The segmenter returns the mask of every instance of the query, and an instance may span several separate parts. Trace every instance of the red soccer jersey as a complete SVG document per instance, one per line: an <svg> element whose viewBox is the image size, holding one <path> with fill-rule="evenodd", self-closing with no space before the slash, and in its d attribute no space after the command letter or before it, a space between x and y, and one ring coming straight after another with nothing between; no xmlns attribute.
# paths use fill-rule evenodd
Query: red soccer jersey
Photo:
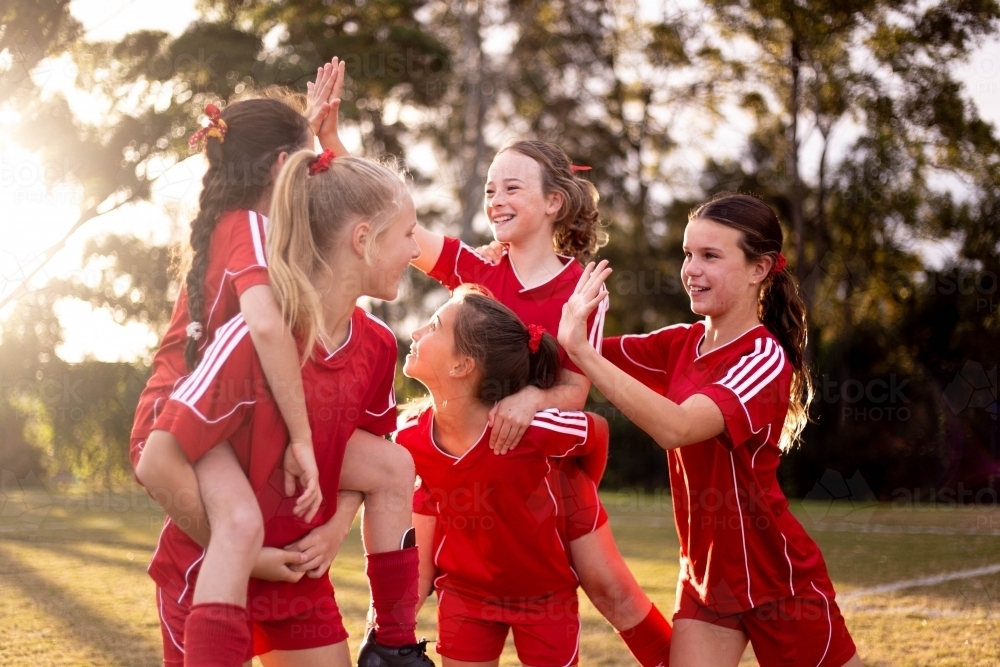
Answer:
<svg viewBox="0 0 1000 667"><path fill-rule="evenodd" d="M232 210L221 216L211 237L204 289L206 324L199 346L203 355L217 328L240 312L239 298L245 290L256 285L269 284L265 248L266 218L258 213L246 210ZM169 327L153 360L152 373L137 405L131 437L133 441L147 438L158 414L179 380L189 374L184 354L188 336L186 330L189 323L186 288L182 288L175 305ZM133 452L133 463L137 462L138 452Z"/></svg>
<svg viewBox="0 0 1000 667"><path fill-rule="evenodd" d="M681 579L694 590L702 602L720 614L737 613L805 590L814 584L828 590L830 585L820 550L788 510L788 503L776 479L780 451L778 444L788 408L792 369L780 344L762 324L727 344L702 355L697 352L706 332L702 323L676 325L648 334L607 338L602 355L637 379L677 404L700 392L716 402L725 419L725 432L716 438L667 452L676 528L680 543Z"/></svg>
<svg viewBox="0 0 1000 667"><path fill-rule="evenodd" d="M308 523L293 515L295 499L284 496L281 461L287 441L287 431L271 395L242 315L223 325L196 370L172 393L153 427L175 435L192 463L224 439L231 443L257 496L265 523L264 546L285 547L329 520L335 512L341 468L347 441L357 427L378 435L389 435L397 425L393 385L397 348L395 335L380 321L357 307L352 317L348 340L337 350L330 352L320 345L302 372L323 501L314 519ZM169 594L178 596L179 603L191 591L204 551L168 519L150 567L151 577ZM296 612L290 605L317 599L330 591L329 577L303 578L296 584L250 580L248 611L255 620L280 619Z"/></svg>
<svg viewBox="0 0 1000 667"><path fill-rule="evenodd" d="M583 271L581 265L571 257L559 255L564 268L544 283L531 288L524 287L506 251L495 266L472 248L456 239L445 237L441 255L428 275L452 291L463 283L478 284L488 289L496 299L512 310L524 323L543 326L554 338L557 334L563 306L571 296ZM608 305L606 298L588 319L589 340L594 349L601 350L604 320ZM582 373L560 346L560 364L575 373Z"/></svg>
<svg viewBox="0 0 1000 667"><path fill-rule="evenodd" d="M414 499L414 512L437 516L433 550L438 573L434 586L440 591L450 590L481 600L518 603L574 588L579 583L570 563L562 533L557 492L549 482L555 459L571 456L583 456L601 448L608 436L606 421L583 412L562 412L552 409L537 413L517 448L500 457L489 448L489 427L462 457L451 456L436 445L433 438L433 410L427 410L401 427L394 438L411 452L422 484Z"/></svg>

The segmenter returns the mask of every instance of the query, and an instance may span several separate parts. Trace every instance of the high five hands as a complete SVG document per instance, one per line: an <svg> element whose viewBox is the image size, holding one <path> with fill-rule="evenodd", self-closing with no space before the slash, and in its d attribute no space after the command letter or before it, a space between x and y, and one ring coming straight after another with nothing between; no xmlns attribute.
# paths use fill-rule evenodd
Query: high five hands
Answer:
<svg viewBox="0 0 1000 667"><path fill-rule="evenodd" d="M324 149L331 149L338 157L349 154L339 138L339 110L343 87L346 77L345 63L335 56L330 62L317 69L316 81L307 83L307 107L305 115L313 131Z"/></svg>

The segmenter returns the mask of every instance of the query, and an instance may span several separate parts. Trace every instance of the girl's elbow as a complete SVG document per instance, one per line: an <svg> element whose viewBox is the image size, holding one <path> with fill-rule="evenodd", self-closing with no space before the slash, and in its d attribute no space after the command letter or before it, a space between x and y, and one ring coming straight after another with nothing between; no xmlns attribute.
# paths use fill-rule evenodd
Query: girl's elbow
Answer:
<svg viewBox="0 0 1000 667"><path fill-rule="evenodd" d="M254 340L269 343L279 341L284 332L284 328L280 320L274 320L271 318L255 318L254 322L249 320L248 325L251 335Z"/></svg>

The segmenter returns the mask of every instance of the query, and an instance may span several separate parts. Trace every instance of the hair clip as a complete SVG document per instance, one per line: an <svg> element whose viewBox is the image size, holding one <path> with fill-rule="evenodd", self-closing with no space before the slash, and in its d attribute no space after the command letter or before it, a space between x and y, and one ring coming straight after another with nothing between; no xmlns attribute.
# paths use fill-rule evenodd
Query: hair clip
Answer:
<svg viewBox="0 0 1000 667"><path fill-rule="evenodd" d="M787 265L787 261L784 255L780 251L776 260L769 273L769 278L774 276L783 271Z"/></svg>
<svg viewBox="0 0 1000 667"><path fill-rule="evenodd" d="M331 149L325 149L322 153L309 162L309 175L315 175L319 173L327 171L332 160L336 158L336 154Z"/></svg>
<svg viewBox="0 0 1000 667"><path fill-rule="evenodd" d="M575 174L579 172L583 172L592 170L592 166L581 165L577 165L571 164L570 169L573 174Z"/></svg>
<svg viewBox="0 0 1000 667"><path fill-rule="evenodd" d="M542 335L546 332L543 326L533 324L529 324L528 327L529 337L528 346L531 353L533 354L538 352Z"/></svg>
<svg viewBox="0 0 1000 667"><path fill-rule="evenodd" d="M227 123L221 119L221 113L217 106L213 104L207 104L205 112L209 119L209 125L196 131L189 139L189 148L199 150L203 148L202 142L207 140L208 137L215 137L220 143L224 143L228 128Z"/></svg>
<svg viewBox="0 0 1000 667"><path fill-rule="evenodd" d="M197 341L201 338L203 331L203 327L201 323L192 321L188 324L186 328L186 333L188 338L191 338Z"/></svg>

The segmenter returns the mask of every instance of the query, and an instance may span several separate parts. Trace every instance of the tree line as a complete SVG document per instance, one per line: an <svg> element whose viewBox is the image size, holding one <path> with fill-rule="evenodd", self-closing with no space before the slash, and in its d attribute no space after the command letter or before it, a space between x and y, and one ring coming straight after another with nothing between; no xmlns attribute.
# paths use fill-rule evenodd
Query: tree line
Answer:
<svg viewBox="0 0 1000 667"><path fill-rule="evenodd" d="M810 311L810 358L817 394L803 445L785 458L781 480L789 495L813 494L827 469L861 480L879 498L923 488L991 487L1000 471L996 415L997 344L1000 327L1000 144L996 128L980 118L952 68L998 28L1000 8L996 0L808 0L708 0L688 11L666 3L656 17L640 2L575 0L285 2L203 0L200 19L177 37L159 31L137 31L114 43L86 41L65 0L15 0L1 10L0 49L12 64L0 74L0 108L17 109L17 143L54 163L75 166L47 176L82 189L80 225L107 210L150 198L155 161L180 161L206 104L275 84L302 91L317 67L335 54L347 62L349 80L340 114L370 155L433 155L434 168L417 159L408 162L422 222L478 244L486 239L477 224L486 170L495 151L512 135L558 142L600 190L608 243L599 253L615 266L605 335L643 332L693 318L679 280L681 236L689 209L713 193L730 189L758 194L778 211L786 232L786 252ZM148 364L64 363L54 351L64 336L52 307L60 298L78 298L110 311L118 322L140 321L162 334L179 284L170 264L176 248L152 248L133 236L112 236L89 241L82 260L89 276L50 281L40 290L27 281L5 299L17 302L0 330L0 469L116 483L128 479L127 442L135 402L148 374ZM667 484L663 452L595 393L590 407L611 417L614 441L606 485L653 487ZM107 106L99 124L82 120L60 94L44 99L31 71L50 58L68 55L77 66L76 83ZM425 313L436 287L422 276L410 275L405 298L375 307L390 324ZM698 150L738 126L740 139L723 151ZM932 262L923 246L946 238L954 250ZM823 487L828 496L855 492Z"/></svg>

